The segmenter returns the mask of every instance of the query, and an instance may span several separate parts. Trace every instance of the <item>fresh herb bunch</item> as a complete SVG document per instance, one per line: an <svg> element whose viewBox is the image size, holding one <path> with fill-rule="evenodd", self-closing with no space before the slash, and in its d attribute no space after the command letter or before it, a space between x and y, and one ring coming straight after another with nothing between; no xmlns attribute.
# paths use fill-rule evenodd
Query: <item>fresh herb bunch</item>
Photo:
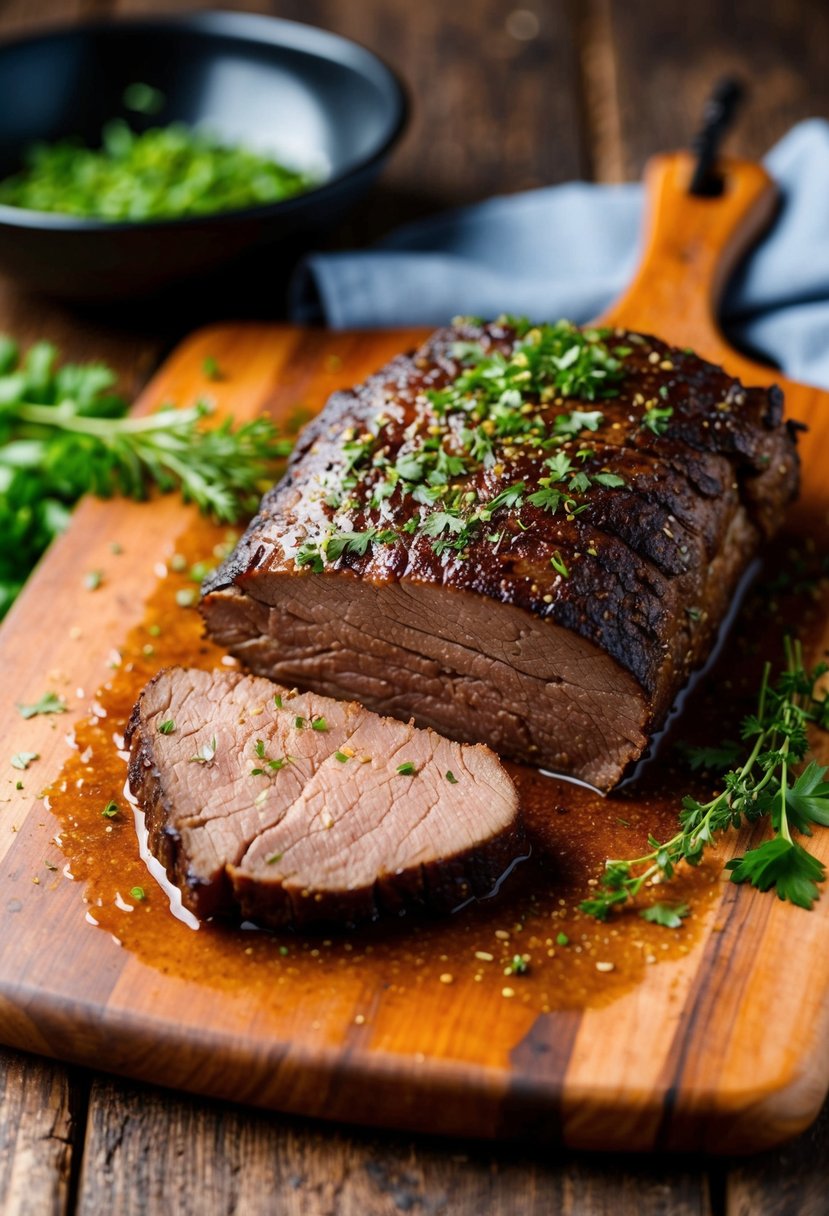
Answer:
<svg viewBox="0 0 829 1216"><path fill-rule="evenodd" d="M154 487L164 492L179 488L185 499L221 520L233 523L256 508L262 484L290 449L290 442L278 437L270 419L260 418L235 428L229 420L209 430L203 424L211 408L204 402L182 410L166 407L147 417L126 418L127 402L112 392L116 376L102 364L56 366L57 350L47 342L36 343L22 359L16 343L0 335L0 536L0 617L4 615L37 560L53 538L66 527L73 504L85 491L106 497L118 492L140 500Z"/></svg>
<svg viewBox="0 0 829 1216"><path fill-rule="evenodd" d="M650 851L637 859L607 861L600 895L582 902L581 910L603 921L615 909L635 898L647 883L671 880L680 861L696 866L719 834L768 817L774 835L727 865L734 883L748 883L762 891L774 890L779 898L809 910L820 895L817 884L825 879L825 866L795 839L793 833L811 837L813 825L829 826L829 784L826 780L827 767L811 762L796 776L795 767L806 757L808 725L829 729L829 701L815 697L816 682L829 668L823 663L808 671L804 666L800 642L785 639L785 667L773 684L770 663L765 665L756 713L743 719L742 738L751 747L743 764L724 773L723 790L706 804L689 797L683 798L680 831L666 843L649 837ZM702 749L698 767L707 767L730 754L723 750Z"/></svg>
<svg viewBox="0 0 829 1216"><path fill-rule="evenodd" d="M208 133L177 123L136 133L123 120L115 119L103 129L101 148L92 149L71 138L50 144L36 143L27 151L25 168L0 182L0 203L42 212L56 212L113 221L141 221L213 213L277 202L309 189L314 183L309 176L285 167L273 159L244 148L225 145Z"/></svg>

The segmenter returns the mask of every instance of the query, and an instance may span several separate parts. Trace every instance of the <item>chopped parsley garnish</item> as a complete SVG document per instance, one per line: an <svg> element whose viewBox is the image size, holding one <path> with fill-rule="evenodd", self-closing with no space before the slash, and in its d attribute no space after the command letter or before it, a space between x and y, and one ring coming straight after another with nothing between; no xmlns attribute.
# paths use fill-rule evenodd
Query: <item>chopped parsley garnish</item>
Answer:
<svg viewBox="0 0 829 1216"><path fill-rule="evenodd" d="M363 557L377 544L392 544L406 535L427 538L437 557L450 552L463 562L471 543L483 540L508 550L516 531L510 527L481 530L498 511L510 511L520 532L530 528L517 514L525 502L552 513L562 510L569 521L589 506L582 500L595 485L610 488L624 485L624 479L604 468L590 473L584 466L596 453L584 443L573 453L561 449L600 429L606 418L601 408L565 408L564 401L597 402L617 396L624 373L622 361L628 348L609 345L610 331L582 330L567 322L534 326L525 319L503 316L480 340L456 342L450 353L456 362L455 374L446 385L426 390L421 405L400 439L390 445L383 432L395 420L381 413L372 421L352 424L342 433L342 461L320 477L319 501L337 513L380 511L380 520L355 519L352 530L337 516L301 544L294 558L296 566L322 573L327 565L347 555ZM484 468L499 478L518 456L551 449L559 449L545 463L548 473L536 483L487 484L484 490L478 477ZM392 495L415 507L394 530L382 527Z"/></svg>
<svg viewBox="0 0 829 1216"><path fill-rule="evenodd" d="M327 732L328 728L327 719L323 716L319 716L312 719L311 724L312 729L322 733Z"/></svg>
<svg viewBox="0 0 829 1216"><path fill-rule="evenodd" d="M305 542L298 551L295 557L295 565L300 568L307 566L315 573L322 573L324 569L324 561L319 549L319 545L312 542Z"/></svg>
<svg viewBox="0 0 829 1216"><path fill-rule="evenodd" d="M675 929L681 927L682 920L690 915L690 907L686 904L671 905L663 903L656 903L640 911L640 917L647 922L654 923L670 929Z"/></svg>
<svg viewBox="0 0 829 1216"><path fill-rule="evenodd" d="M451 784L457 784L458 780L450 769L445 774L445 779Z"/></svg>
<svg viewBox="0 0 829 1216"><path fill-rule="evenodd" d="M38 753L22 751L15 754L11 757L11 766L16 769L22 771L28 769L29 765L40 758Z"/></svg>
<svg viewBox="0 0 829 1216"><path fill-rule="evenodd" d="M52 692L47 692L36 702L28 705L18 704L17 707L20 714L25 720L36 716L46 714L55 714L67 712L67 707L64 701L56 694Z"/></svg>
<svg viewBox="0 0 829 1216"><path fill-rule="evenodd" d="M130 894L132 898L139 902L145 900L146 896L146 893L143 887L139 886L133 886L130 890Z"/></svg>
<svg viewBox="0 0 829 1216"><path fill-rule="evenodd" d="M281 852L274 852L265 858L266 864L271 865L275 864L283 858L284 854Z"/></svg>
<svg viewBox="0 0 829 1216"><path fill-rule="evenodd" d="M158 729L159 733L166 735L173 734L176 728L174 719L167 719L159 724Z"/></svg>
<svg viewBox="0 0 829 1216"><path fill-rule="evenodd" d="M501 508L510 508L519 506L521 502L526 488L525 483L521 481L501 491L487 503L487 511L491 513Z"/></svg>
<svg viewBox="0 0 829 1216"><path fill-rule="evenodd" d="M274 700L274 704L277 709L283 709L283 700L281 694L275 694L273 700Z"/></svg>
<svg viewBox="0 0 829 1216"><path fill-rule="evenodd" d="M369 544L373 542L386 544L394 542L397 538L397 534L390 530L382 531L372 527L360 532L356 531L348 532L335 532L326 537L320 547L323 551L327 560L336 560L345 553L350 553L361 557L367 552Z"/></svg>
<svg viewBox="0 0 829 1216"><path fill-rule="evenodd" d="M413 762L404 762L397 766L396 770L398 774L406 776L413 776L417 774L418 770Z"/></svg>
<svg viewBox="0 0 829 1216"><path fill-rule="evenodd" d="M569 397L589 401L616 395L622 375L622 365L606 343L604 331L579 329L566 321L535 326L523 319L503 317L498 322L514 329L518 336L510 354L497 351L487 354L479 343L456 344L454 352L463 369L450 385L427 394L437 414L458 411L471 412L476 408L487 413L505 408L515 410L528 396L546 400Z"/></svg>
<svg viewBox="0 0 829 1216"><path fill-rule="evenodd" d="M657 436L663 436L668 429L670 420L674 413L674 409L670 406L664 407L652 406L643 413L641 426L648 429Z"/></svg>
<svg viewBox="0 0 829 1216"><path fill-rule="evenodd" d="M504 971L505 975L523 975L528 973L529 969L529 965L522 955L516 954L510 961Z"/></svg>
<svg viewBox="0 0 829 1216"><path fill-rule="evenodd" d="M101 813L103 817L110 819L115 818L119 813L119 806L113 799L106 804Z"/></svg>
<svg viewBox="0 0 829 1216"><path fill-rule="evenodd" d="M208 356L203 360L202 369L204 374L207 379L214 382L224 379L223 374L217 360L212 356Z"/></svg>
<svg viewBox="0 0 829 1216"><path fill-rule="evenodd" d="M556 417L553 428L555 435L561 436L574 437L586 430L593 432L597 431L605 418L601 411L581 411L577 409L568 414L561 414Z"/></svg>
<svg viewBox="0 0 829 1216"><path fill-rule="evenodd" d="M282 769L290 762L290 757L286 756L281 758L273 759L268 758L266 750L266 745L263 739L256 739L254 746L254 750L256 757L264 762L264 767L258 766L250 770L250 776L267 776ZM297 722L303 722L305 719L296 719Z"/></svg>
<svg viewBox="0 0 829 1216"><path fill-rule="evenodd" d="M556 572L566 579L570 577L570 572L560 552L557 549L550 559L550 564Z"/></svg>
<svg viewBox="0 0 829 1216"><path fill-rule="evenodd" d="M346 763L350 758L350 757L341 751L337 750L334 754L337 760L342 763Z"/></svg>
<svg viewBox="0 0 829 1216"><path fill-rule="evenodd" d="M301 716L296 716L294 719L294 725L296 729L300 730L304 728L305 724L305 718Z"/></svg>
<svg viewBox="0 0 829 1216"><path fill-rule="evenodd" d="M568 936L563 932L559 932L556 937L556 944L563 947L570 944L570 940Z"/></svg>

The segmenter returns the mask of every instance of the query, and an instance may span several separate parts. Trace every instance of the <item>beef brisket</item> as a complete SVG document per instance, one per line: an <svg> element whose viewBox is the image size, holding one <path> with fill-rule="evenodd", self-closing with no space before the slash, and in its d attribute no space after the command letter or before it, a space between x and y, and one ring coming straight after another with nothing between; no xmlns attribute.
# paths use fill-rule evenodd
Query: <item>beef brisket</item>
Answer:
<svg viewBox="0 0 829 1216"><path fill-rule="evenodd" d="M609 380L585 401L553 385L529 401L517 387L484 408L468 368L475 359L519 370L539 332L503 319L488 326L466 321L436 333L413 355L399 357L355 390L337 392L302 434L284 479L268 494L235 552L205 587L202 609L209 634L253 672L334 697L354 698L376 710L465 741L484 741L501 754L568 773L610 789L643 751L692 671L705 660L742 574L797 491L797 456L778 389L746 388L720 368L651 337L619 331L576 341L551 367L602 352L594 373Z"/></svg>
<svg viewBox="0 0 829 1216"><path fill-rule="evenodd" d="M487 894L524 849L515 787L495 756L484 746L464 746L349 703L301 693L234 672L173 669L162 671L141 694L127 730L130 787L145 811L151 849L180 888L185 906L201 917L241 914L263 925L347 922L416 906L446 912L472 896Z"/></svg>

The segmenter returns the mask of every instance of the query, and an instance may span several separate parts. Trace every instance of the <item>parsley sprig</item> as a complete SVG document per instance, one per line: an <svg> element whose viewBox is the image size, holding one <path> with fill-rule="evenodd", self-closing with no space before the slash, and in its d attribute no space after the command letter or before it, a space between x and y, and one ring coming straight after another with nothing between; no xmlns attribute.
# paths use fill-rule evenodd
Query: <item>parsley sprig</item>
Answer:
<svg viewBox="0 0 829 1216"><path fill-rule="evenodd" d="M762 891L774 890L779 898L809 910L820 895L818 886L825 878L825 867L794 836L811 837L814 825L829 826L829 783L826 779L827 768L811 761L797 775L796 770L808 749L807 726L829 729L829 702L815 695L816 683L829 667L822 663L808 671L804 666L801 643L785 639L785 667L773 684L770 663L765 665L756 713L744 719L741 737L751 747L744 763L725 772L722 791L705 804L689 796L683 799L679 831L666 843L649 836L650 852L632 860L607 860L600 895L582 902L580 909L602 921L615 909L635 898L646 884L671 880L681 862L698 866L706 849L721 833L767 817L773 836L727 864L732 882L749 884Z"/></svg>
<svg viewBox="0 0 829 1216"><path fill-rule="evenodd" d="M211 429L203 425L212 408L204 402L180 410L168 406L146 417L126 417L128 403L112 391L116 375L103 364L57 364L57 350L46 341L34 344L23 358L13 340L0 336L0 532L4 539L0 561L0 617L7 610L36 560L54 537L66 527L72 505L86 491L107 497L118 492L140 500L154 487L164 492L179 489L186 499L221 520L233 522L256 509L263 483L272 479L277 461L288 454L290 442L278 437L271 421L262 417L236 427L229 420Z"/></svg>

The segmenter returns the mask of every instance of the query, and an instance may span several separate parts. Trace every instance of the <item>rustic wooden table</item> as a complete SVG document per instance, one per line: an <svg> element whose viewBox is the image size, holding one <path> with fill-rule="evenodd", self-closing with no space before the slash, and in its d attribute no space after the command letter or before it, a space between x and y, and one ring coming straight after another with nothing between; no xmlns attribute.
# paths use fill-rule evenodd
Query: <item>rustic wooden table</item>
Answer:
<svg viewBox="0 0 829 1216"><path fill-rule="evenodd" d="M410 82L416 106L410 130L369 203L334 239L339 243L368 240L402 220L437 207L582 176L609 182L637 177L648 154L688 140L713 79L737 70L752 84L750 102L732 146L737 153L759 155L795 121L811 115L829 116L829 9L823 0L696 0L692 5L665 0L468 0L455 6L438 0L256 0L241 6L318 23L363 41L397 65ZM153 1090L0 1049L0 1211L6 1215L55 1212L199 1215L438 1213L471 1216L492 1212L696 1216L822 1216L829 1211L829 1107L810 1132L785 1148L756 1159L708 1163L684 1159L629 1159L533 1153L489 1145L438 1142L307 1124ZM161 319L151 311L129 324L82 314L24 295L0 280L0 328L24 340L48 335L71 357L105 359L121 371L125 391L136 391L193 318ZM200 7L196 4L109 0L0 0L0 35L66 19Z"/></svg>

